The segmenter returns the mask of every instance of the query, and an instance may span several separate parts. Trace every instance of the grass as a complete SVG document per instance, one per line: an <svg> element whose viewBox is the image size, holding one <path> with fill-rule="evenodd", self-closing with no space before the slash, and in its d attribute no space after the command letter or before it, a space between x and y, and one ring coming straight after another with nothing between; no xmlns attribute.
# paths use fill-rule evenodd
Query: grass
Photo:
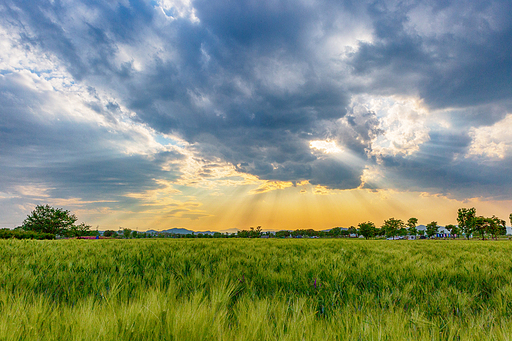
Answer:
<svg viewBox="0 0 512 341"><path fill-rule="evenodd" d="M245 240L234 239L150 240L64 240L56 241L0 240L0 340L364 340L510 340L512 333L512 241L399 241L325 240Z"/></svg>

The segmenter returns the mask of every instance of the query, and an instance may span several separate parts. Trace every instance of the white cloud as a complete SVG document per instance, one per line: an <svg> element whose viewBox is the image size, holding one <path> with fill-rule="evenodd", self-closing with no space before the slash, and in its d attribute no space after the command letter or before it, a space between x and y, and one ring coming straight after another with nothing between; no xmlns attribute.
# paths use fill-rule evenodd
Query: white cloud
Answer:
<svg viewBox="0 0 512 341"><path fill-rule="evenodd" d="M447 6L441 8L428 2L422 3L412 8L407 14L409 20L404 24L408 29L416 34L433 37L448 34L465 39L477 39L482 38L477 34L468 35L469 30L479 31L490 30L500 30L505 28L509 25L504 14L508 9L507 4L490 3L486 6L478 6L478 10L475 12L475 2L469 0L465 1L459 1Z"/></svg>
<svg viewBox="0 0 512 341"><path fill-rule="evenodd" d="M339 153L343 151L340 147L338 147L335 141L329 140L317 140L313 141L310 141L310 148L313 149L320 151L326 154Z"/></svg>
<svg viewBox="0 0 512 341"><path fill-rule="evenodd" d="M28 184L24 185L19 185L15 186L14 191L20 196L28 197L33 198L42 198L46 199L50 197L50 196L49 192L53 189L51 188L47 188L47 187L40 184Z"/></svg>
<svg viewBox="0 0 512 341"><path fill-rule="evenodd" d="M196 11L192 4L192 0L159 0L159 7L161 11L168 19L173 20L180 18L188 18L191 22L196 23L200 22L196 15Z"/></svg>
<svg viewBox="0 0 512 341"><path fill-rule="evenodd" d="M430 130L427 124L428 112L421 101L415 98L383 97L357 96L352 103L357 102L371 112L375 112L379 120L378 129L383 132L373 138L369 151L369 155L381 156L390 155L411 155L419 150L419 147L424 143L430 140L429 134Z"/></svg>
<svg viewBox="0 0 512 341"><path fill-rule="evenodd" d="M475 128L471 128L469 134L471 136L472 140L466 157L483 157L491 159L504 159L508 154L509 156L512 149L512 136L510 132L512 128L512 114L508 114L504 119L491 126L487 126Z"/></svg>

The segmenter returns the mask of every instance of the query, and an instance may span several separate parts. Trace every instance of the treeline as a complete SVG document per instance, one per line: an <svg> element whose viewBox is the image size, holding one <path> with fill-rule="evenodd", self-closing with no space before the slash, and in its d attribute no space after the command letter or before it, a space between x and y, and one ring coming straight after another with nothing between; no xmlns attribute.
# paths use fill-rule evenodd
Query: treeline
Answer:
<svg viewBox="0 0 512 341"><path fill-rule="evenodd" d="M210 233L190 233L184 234L164 232L155 233L139 232L134 230L128 229L118 230L120 231L108 230L104 231L102 235L105 237L113 238L126 239L149 238L232 238L238 235L234 234L216 232L212 234Z"/></svg>

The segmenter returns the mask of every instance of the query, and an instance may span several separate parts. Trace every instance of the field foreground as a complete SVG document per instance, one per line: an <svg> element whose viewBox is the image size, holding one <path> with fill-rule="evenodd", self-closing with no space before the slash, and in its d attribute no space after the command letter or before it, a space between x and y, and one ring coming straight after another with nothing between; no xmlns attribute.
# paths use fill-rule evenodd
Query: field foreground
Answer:
<svg viewBox="0 0 512 341"><path fill-rule="evenodd" d="M92 240L32 241L0 240L0 340L359 340L510 340L512 336L512 241L446 241L284 240L245 240L233 239L151 240Z"/></svg>

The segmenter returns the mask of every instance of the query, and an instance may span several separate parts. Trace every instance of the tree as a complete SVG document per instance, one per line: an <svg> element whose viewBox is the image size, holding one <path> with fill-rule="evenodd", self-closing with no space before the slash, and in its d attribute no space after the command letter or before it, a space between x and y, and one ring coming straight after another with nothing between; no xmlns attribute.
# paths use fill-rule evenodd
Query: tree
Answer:
<svg viewBox="0 0 512 341"><path fill-rule="evenodd" d="M512 226L512 212L509 216L509 219Z"/></svg>
<svg viewBox="0 0 512 341"><path fill-rule="evenodd" d="M282 231L277 231L275 235L277 239L278 238L283 238L291 236L291 232L286 230L280 230Z"/></svg>
<svg viewBox="0 0 512 341"><path fill-rule="evenodd" d="M438 226L436 221L432 221L431 223L427 224L426 228L426 232L429 238L435 235L438 231L439 226Z"/></svg>
<svg viewBox="0 0 512 341"><path fill-rule="evenodd" d="M28 231L33 231L58 235L66 235L67 231L73 229L74 224L77 220L77 217L66 210L58 208L54 208L48 205L37 205L35 209L27 217L23 222L22 229Z"/></svg>
<svg viewBox="0 0 512 341"><path fill-rule="evenodd" d="M340 231L340 236L343 237L348 237L350 234L349 230L347 230L349 229L345 230L344 229Z"/></svg>
<svg viewBox="0 0 512 341"><path fill-rule="evenodd" d="M408 232L408 231L405 227L405 226L401 228L400 228L397 233L398 235L403 237L407 236Z"/></svg>
<svg viewBox="0 0 512 341"><path fill-rule="evenodd" d="M342 231L340 227L335 227L331 229L328 233L329 236L335 237L339 237L341 235L341 231Z"/></svg>
<svg viewBox="0 0 512 341"><path fill-rule="evenodd" d="M62 233L64 235L68 237L74 237L83 236L91 234L90 226L82 222L81 224L76 225L72 225L66 230Z"/></svg>
<svg viewBox="0 0 512 341"><path fill-rule="evenodd" d="M256 229L254 227L250 227L250 231L249 236L251 238L257 238L261 237L262 233L262 228L261 226L257 226Z"/></svg>
<svg viewBox="0 0 512 341"><path fill-rule="evenodd" d="M365 237L367 239L374 236L376 232L376 228L373 222L365 222L359 224L359 233Z"/></svg>
<svg viewBox="0 0 512 341"><path fill-rule="evenodd" d="M417 222L418 224L418 219L412 217L408 219L407 224L406 224L408 228L408 232L410 235L414 235L414 236L418 234L418 232L416 228Z"/></svg>
<svg viewBox="0 0 512 341"><path fill-rule="evenodd" d="M454 239L455 237L455 236L460 234L460 230L457 226L452 224L449 224L445 226L445 229L447 229L453 237Z"/></svg>
<svg viewBox="0 0 512 341"><path fill-rule="evenodd" d="M357 231L356 227L352 226L351 225L348 229L349 234L355 234L357 237Z"/></svg>
<svg viewBox="0 0 512 341"><path fill-rule="evenodd" d="M237 237L242 238L257 238L261 237L262 233L262 227L260 226L255 227L257 228L251 227L250 226L250 230L245 230L237 231Z"/></svg>
<svg viewBox="0 0 512 341"><path fill-rule="evenodd" d="M386 232L385 229L381 228L376 228L376 234L374 235L379 236L385 236Z"/></svg>
<svg viewBox="0 0 512 341"><path fill-rule="evenodd" d="M392 237L394 240L394 237L398 234L399 230L403 228L405 226L402 220L391 218L387 220L386 219L382 227L385 231L387 237Z"/></svg>
<svg viewBox="0 0 512 341"><path fill-rule="evenodd" d="M465 235L468 240L470 236L473 231L475 222L476 210L475 208L471 208L469 209L465 208L461 208L459 209L458 210L458 215L457 219L459 228L460 228Z"/></svg>
<svg viewBox="0 0 512 341"><path fill-rule="evenodd" d="M505 221L500 219L497 217L493 215L493 217L492 218L488 218L489 225L488 226L488 231L493 239L497 240L497 236L506 234L506 225Z"/></svg>
<svg viewBox="0 0 512 341"><path fill-rule="evenodd" d="M129 238L130 238L132 230L130 229L126 229L128 228L124 229L123 230L123 234L124 238L128 239Z"/></svg>
<svg viewBox="0 0 512 341"><path fill-rule="evenodd" d="M117 236L117 232L112 230L106 230L105 232L104 230L103 236L108 237L115 237Z"/></svg>
<svg viewBox="0 0 512 341"><path fill-rule="evenodd" d="M507 231L506 222L507 221L503 220L497 218L495 218L499 220L499 235L507 235Z"/></svg>
<svg viewBox="0 0 512 341"><path fill-rule="evenodd" d="M237 237L240 238L248 238L249 236L249 231L245 230L241 230L237 231Z"/></svg>
<svg viewBox="0 0 512 341"><path fill-rule="evenodd" d="M488 218L484 218L483 216L478 216L480 217L475 217L473 220L473 231L479 234L482 238L482 240L485 240L485 235L489 228L489 226L490 222Z"/></svg>

